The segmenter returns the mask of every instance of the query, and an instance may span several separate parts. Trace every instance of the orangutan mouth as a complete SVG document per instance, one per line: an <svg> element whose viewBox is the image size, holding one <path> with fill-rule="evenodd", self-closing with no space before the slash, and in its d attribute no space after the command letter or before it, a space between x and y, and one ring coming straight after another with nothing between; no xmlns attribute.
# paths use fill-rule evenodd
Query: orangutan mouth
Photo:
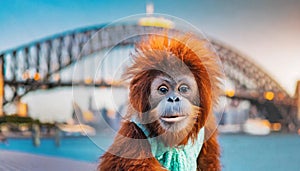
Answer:
<svg viewBox="0 0 300 171"><path fill-rule="evenodd" d="M171 115L167 116L161 116L160 119L165 122L170 122L171 123L178 122L183 120L188 116L184 115Z"/></svg>

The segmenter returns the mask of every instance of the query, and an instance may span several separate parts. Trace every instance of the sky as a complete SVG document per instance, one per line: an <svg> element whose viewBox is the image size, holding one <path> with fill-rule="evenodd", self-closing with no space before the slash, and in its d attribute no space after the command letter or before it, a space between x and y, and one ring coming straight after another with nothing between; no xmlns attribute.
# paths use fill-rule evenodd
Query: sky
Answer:
<svg viewBox="0 0 300 171"><path fill-rule="evenodd" d="M188 1L180 0L160 0L154 1L132 0L128 1L118 0L16 0L0 0L0 51L15 47L39 39L68 30L91 25L106 23L131 15L144 13L146 4L150 2L154 4L155 12L171 15L184 19L197 27L207 35L226 44L241 53L260 66L277 81L292 95L294 94L296 83L300 78L300 0L192 0Z"/></svg>

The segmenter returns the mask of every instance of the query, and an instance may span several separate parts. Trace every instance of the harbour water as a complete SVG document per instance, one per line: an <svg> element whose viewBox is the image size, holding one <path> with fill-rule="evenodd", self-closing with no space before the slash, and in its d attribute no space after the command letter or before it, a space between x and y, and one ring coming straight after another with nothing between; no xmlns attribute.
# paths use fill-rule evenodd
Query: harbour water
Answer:
<svg viewBox="0 0 300 171"><path fill-rule="evenodd" d="M273 134L266 136L251 136L243 134L222 134L219 139L222 149L222 163L224 171L266 171L270 170L275 171L300 171L300 136L295 134ZM42 139L40 147L33 147L31 139L19 139L21 138L8 139L7 144L0 143L0 156L1 154L1 149L36 154L46 156L51 156L95 163L104 151L97 146L87 137L74 137L72 138L66 138L62 139L60 147L56 147L53 139ZM102 136L92 139L107 145L112 141L112 137L106 138Z"/></svg>

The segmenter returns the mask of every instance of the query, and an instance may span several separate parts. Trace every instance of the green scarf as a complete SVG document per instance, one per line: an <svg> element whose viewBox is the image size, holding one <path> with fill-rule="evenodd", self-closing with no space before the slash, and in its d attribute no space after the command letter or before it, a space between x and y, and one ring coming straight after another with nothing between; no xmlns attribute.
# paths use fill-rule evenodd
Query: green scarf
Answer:
<svg viewBox="0 0 300 171"><path fill-rule="evenodd" d="M151 150L153 155L160 163L163 167L171 171L196 171L197 167L197 159L202 147L204 140L204 127L200 129L199 133L198 134L197 140L193 144L190 139L188 143L188 144L184 146L172 147L166 147L163 143L158 141L157 138L149 138L149 133L145 127L141 124L134 122L144 133L148 138L148 140L151 146Z"/></svg>

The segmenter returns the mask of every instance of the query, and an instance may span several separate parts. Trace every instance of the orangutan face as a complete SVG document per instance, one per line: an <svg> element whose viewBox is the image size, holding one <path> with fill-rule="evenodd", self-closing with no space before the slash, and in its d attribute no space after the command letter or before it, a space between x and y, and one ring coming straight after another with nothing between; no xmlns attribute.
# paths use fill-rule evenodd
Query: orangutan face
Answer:
<svg viewBox="0 0 300 171"><path fill-rule="evenodd" d="M152 110L148 115L155 115L151 118L156 118L159 122L162 128L168 131L176 132L181 130L189 126L194 124L196 118L199 110L198 103L199 105L199 96L197 84L193 76L189 75L185 75L177 76L174 79L167 75L158 75L153 81L151 85L151 91L149 100Z"/></svg>

